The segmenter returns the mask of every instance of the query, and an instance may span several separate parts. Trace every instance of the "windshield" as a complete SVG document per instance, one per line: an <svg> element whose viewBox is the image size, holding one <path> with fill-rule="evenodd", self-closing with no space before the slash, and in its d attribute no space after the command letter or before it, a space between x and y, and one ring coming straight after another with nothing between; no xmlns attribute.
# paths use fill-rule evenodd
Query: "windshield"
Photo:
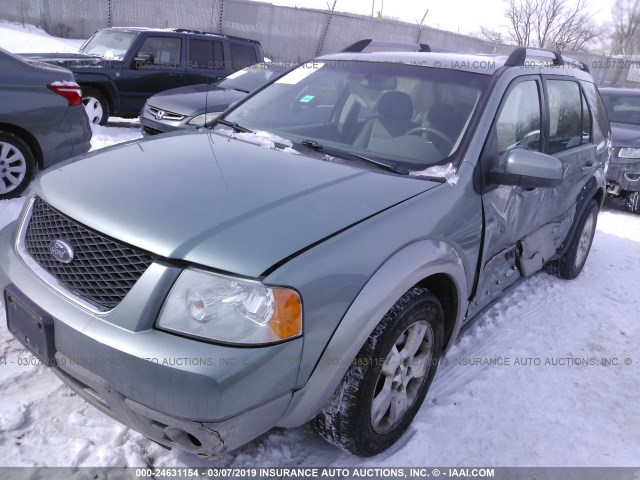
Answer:
<svg viewBox="0 0 640 480"><path fill-rule="evenodd" d="M135 32L126 32L114 30L104 30L96 32L80 49L80 52L90 55L95 55L100 56L106 59L112 59L121 60L124 56L138 34Z"/></svg>
<svg viewBox="0 0 640 480"><path fill-rule="evenodd" d="M329 61L307 63L290 72L242 104L226 116L226 120L253 131L267 131L297 143L317 142L315 148L329 147L371 158L405 164L416 170L436 164L455 153L459 147L478 103L489 82L490 76L467 72L395 63L380 63L356 61Z"/></svg>
<svg viewBox="0 0 640 480"><path fill-rule="evenodd" d="M636 125L640 126L640 95L632 95L621 93L600 92L610 121L609 122Z"/></svg>
<svg viewBox="0 0 640 480"><path fill-rule="evenodd" d="M265 64L257 64L238 71L226 77L217 84L221 88L237 90L245 92L250 92L265 84L270 79L284 72L284 69L271 68Z"/></svg>

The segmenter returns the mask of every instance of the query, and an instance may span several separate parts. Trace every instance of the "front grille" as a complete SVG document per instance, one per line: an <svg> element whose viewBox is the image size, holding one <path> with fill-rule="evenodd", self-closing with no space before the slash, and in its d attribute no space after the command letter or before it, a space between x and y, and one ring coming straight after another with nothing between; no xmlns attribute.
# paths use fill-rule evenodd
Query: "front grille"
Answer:
<svg viewBox="0 0 640 480"><path fill-rule="evenodd" d="M110 310L117 306L154 260L151 256L137 249L105 237L77 223L51 207L40 198L35 198L32 215L26 230L24 241L26 251L42 268L73 294L95 306L102 311ZM72 262L65 264L51 254L50 243L55 239L62 240L72 246L75 254Z"/></svg>
<svg viewBox="0 0 640 480"><path fill-rule="evenodd" d="M179 121L185 118L185 116L178 113L168 111L149 105L148 108L150 113L158 120Z"/></svg>

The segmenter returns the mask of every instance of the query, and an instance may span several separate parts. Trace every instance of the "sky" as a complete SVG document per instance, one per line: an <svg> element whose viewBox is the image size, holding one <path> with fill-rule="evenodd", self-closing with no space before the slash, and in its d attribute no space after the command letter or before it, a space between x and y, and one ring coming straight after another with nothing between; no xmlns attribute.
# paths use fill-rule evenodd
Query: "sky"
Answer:
<svg viewBox="0 0 640 480"><path fill-rule="evenodd" d="M384 17L392 17L408 22L419 23L428 8L428 12L425 21L425 25L445 30L467 34L479 33L481 26L486 26L494 30L502 31L506 30L506 20L504 16L506 1L502 0L375 0L336 0L336 10L367 15L371 15L373 6L374 13L382 9ZM334 0L266 0L273 4L321 9L330 9ZM587 0L594 18L603 18L602 24L611 19L611 9L615 0Z"/></svg>

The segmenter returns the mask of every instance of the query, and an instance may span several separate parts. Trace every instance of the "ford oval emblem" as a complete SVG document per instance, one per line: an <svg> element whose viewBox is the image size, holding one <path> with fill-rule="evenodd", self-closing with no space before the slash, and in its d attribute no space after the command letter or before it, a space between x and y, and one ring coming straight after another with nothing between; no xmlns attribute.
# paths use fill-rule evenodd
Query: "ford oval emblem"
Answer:
<svg viewBox="0 0 640 480"><path fill-rule="evenodd" d="M55 239L50 241L49 245L49 249L51 254L54 258L62 263L66 264L70 264L74 260L75 256L75 252L73 248L70 244L63 240L59 239Z"/></svg>

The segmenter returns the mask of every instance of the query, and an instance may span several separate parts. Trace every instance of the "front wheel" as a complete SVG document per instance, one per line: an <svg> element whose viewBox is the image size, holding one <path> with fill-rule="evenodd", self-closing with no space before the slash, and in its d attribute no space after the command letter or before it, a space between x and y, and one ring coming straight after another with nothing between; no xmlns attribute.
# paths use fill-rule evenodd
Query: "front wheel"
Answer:
<svg viewBox="0 0 640 480"><path fill-rule="evenodd" d="M330 402L314 419L314 428L329 442L356 455L369 456L380 453L395 443L406 430L422 404L435 374L443 342L443 315L442 308L437 298L425 289L416 287L409 291L390 309L371 335L354 360Z"/></svg>
<svg viewBox="0 0 640 480"><path fill-rule="evenodd" d="M591 200L579 222L565 254L559 259L549 263L545 268L547 272L563 279L574 279L581 273L591 248L595 233L599 208L596 200Z"/></svg>
<svg viewBox="0 0 640 480"><path fill-rule="evenodd" d="M109 115L108 103L102 93L94 88L87 87L82 89L82 94L83 96L82 101L89 120L92 125L106 125Z"/></svg>
<svg viewBox="0 0 640 480"><path fill-rule="evenodd" d="M30 148L22 139L10 133L0 132L0 200L7 199L19 196L26 188L30 182L33 176L35 167L35 160Z"/></svg>

